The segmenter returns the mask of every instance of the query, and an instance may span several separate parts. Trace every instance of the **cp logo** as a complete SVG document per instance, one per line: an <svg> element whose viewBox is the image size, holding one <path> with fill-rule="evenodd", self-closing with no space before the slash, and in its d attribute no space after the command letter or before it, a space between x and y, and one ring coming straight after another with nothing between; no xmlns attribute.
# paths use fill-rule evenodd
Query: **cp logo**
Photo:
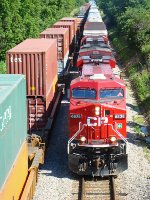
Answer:
<svg viewBox="0 0 150 200"><path fill-rule="evenodd" d="M101 126L101 124L105 124L108 123L108 118L106 117L88 117L87 120L87 125L90 126Z"/></svg>

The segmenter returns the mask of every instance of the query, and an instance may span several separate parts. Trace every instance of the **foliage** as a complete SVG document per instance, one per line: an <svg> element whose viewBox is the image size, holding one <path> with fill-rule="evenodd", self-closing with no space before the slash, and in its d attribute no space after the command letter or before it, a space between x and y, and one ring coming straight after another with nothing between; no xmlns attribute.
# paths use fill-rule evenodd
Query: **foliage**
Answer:
<svg viewBox="0 0 150 200"><path fill-rule="evenodd" d="M105 12L111 24L118 28L118 32L119 32L124 36L132 48L133 47L138 48L139 51L147 58L149 57L150 51L150 1L148 0L128 0L124 1L116 0L97 0L97 1L99 5Z"/></svg>
<svg viewBox="0 0 150 200"><path fill-rule="evenodd" d="M5 59L5 55L6 51L13 47L25 39L28 38L38 37L40 32L44 30L45 28L49 27L56 21L63 17L68 16L69 16L70 12L81 5L86 1L84 0L12 0L14 1L6 0L0 0L0 56L0 60L4 61Z"/></svg>
<svg viewBox="0 0 150 200"><path fill-rule="evenodd" d="M0 72L1 74L5 74L6 72L6 63L2 61L0 63Z"/></svg>

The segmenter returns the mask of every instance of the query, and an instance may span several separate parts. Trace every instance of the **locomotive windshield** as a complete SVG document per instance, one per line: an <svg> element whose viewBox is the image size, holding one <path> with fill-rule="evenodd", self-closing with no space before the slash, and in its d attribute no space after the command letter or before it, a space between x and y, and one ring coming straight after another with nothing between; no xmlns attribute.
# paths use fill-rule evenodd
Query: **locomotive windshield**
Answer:
<svg viewBox="0 0 150 200"><path fill-rule="evenodd" d="M120 99L124 97L124 90L122 89L104 89L100 90L100 98L111 98Z"/></svg>
<svg viewBox="0 0 150 200"><path fill-rule="evenodd" d="M96 91L93 89L86 89L76 88L72 90L72 97L76 99L96 99Z"/></svg>

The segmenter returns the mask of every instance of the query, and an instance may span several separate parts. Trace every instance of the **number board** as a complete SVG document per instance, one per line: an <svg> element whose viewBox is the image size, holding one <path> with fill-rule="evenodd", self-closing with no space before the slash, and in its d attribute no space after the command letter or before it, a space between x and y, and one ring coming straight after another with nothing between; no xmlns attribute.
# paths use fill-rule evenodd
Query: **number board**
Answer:
<svg viewBox="0 0 150 200"><path fill-rule="evenodd" d="M72 114L69 116L73 119L80 119L81 118L81 114Z"/></svg>

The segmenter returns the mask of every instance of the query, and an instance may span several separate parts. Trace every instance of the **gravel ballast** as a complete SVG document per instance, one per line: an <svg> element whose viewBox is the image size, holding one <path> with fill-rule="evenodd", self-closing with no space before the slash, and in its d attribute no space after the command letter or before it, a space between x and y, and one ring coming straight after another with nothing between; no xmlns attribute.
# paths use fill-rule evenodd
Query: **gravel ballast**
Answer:
<svg viewBox="0 0 150 200"><path fill-rule="evenodd" d="M64 200L71 199L73 177L68 168L67 153L67 149L68 127L68 110L69 104L66 104L62 103L59 111L52 131L50 140L46 155L45 163L41 168L39 171L38 178L38 182L36 187L36 191L33 200Z"/></svg>
<svg viewBox="0 0 150 200"><path fill-rule="evenodd" d="M126 84L127 88L127 97L126 101L127 105L127 132L128 142L127 146L128 160L128 170L124 171L123 173L119 174L117 179L115 179L116 187L117 187L116 191L120 193L120 198L118 199L129 200L149 200L150 198L150 164L145 157L144 149L141 144L141 142L136 138L138 138L136 133L135 126L139 125L135 120L136 118L141 117L140 111L139 111L135 97L130 85L129 81L125 76L124 80ZM119 72L120 71L118 67L115 70Z"/></svg>

